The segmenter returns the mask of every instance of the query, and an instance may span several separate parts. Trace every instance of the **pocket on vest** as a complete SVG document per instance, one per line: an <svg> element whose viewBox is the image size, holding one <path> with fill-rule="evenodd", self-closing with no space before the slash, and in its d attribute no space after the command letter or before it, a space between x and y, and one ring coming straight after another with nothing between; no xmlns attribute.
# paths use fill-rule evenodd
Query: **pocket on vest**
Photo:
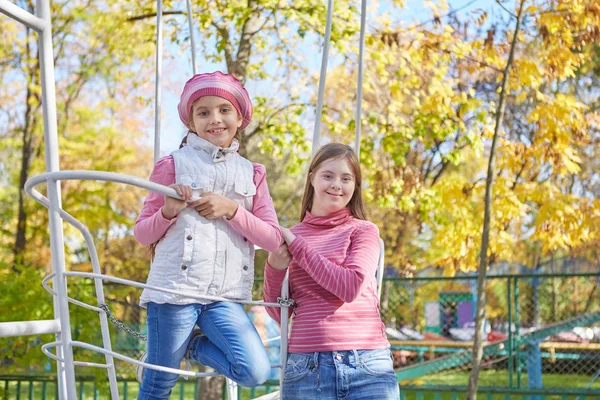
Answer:
<svg viewBox="0 0 600 400"><path fill-rule="evenodd" d="M233 200L244 207L249 211L252 211L253 197L256 193L256 187L252 181L241 179L238 178L235 182L234 187Z"/></svg>

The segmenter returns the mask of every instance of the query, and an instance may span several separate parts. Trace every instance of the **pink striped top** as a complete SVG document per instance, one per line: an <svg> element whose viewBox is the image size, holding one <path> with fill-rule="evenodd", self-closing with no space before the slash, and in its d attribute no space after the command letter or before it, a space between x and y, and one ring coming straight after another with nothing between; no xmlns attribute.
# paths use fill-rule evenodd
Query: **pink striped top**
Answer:
<svg viewBox="0 0 600 400"><path fill-rule="evenodd" d="M354 218L349 209L345 208L326 217L316 217L308 212L302 222L290 229L297 236L289 247L293 259L289 267L290 297L298 304L293 313L293 321L289 343L289 352L313 352L384 349L390 346L385 334L385 327L380 318L375 276L379 254L379 234L377 226L370 222ZM267 264L265 268L264 300L273 303L280 294L281 285L286 272L275 270ZM279 322L280 308L266 308L269 315Z"/></svg>

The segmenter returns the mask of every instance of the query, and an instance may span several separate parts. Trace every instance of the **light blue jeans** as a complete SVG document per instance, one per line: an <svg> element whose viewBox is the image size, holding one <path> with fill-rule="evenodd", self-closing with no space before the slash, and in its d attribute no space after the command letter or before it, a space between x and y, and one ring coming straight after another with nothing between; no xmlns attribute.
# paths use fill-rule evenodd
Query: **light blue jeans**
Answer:
<svg viewBox="0 0 600 400"><path fill-rule="evenodd" d="M218 302L204 305L200 304L180 305L151 303L147 305L148 347L147 363L174 368L178 368L189 344L191 358L213 368L218 372L244 386L253 387L264 383L268 378L271 368L267 353L256 330L242 306L236 303ZM168 399L179 375L145 368L137 400L149 400ZM190 343L191 334L197 323L206 336L198 336Z"/></svg>
<svg viewBox="0 0 600 400"><path fill-rule="evenodd" d="M392 354L388 348L383 350L357 350L309 353L290 353L285 369L282 392L282 400L360 400L398 400L400 395L398 384L393 368Z"/></svg>

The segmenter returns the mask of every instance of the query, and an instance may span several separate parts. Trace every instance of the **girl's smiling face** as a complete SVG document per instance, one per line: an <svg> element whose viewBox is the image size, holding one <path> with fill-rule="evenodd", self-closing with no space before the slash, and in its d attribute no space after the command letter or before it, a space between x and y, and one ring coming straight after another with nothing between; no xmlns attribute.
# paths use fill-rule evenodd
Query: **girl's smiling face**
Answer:
<svg viewBox="0 0 600 400"><path fill-rule="evenodd" d="M216 96L203 96L196 100L192 105L192 116L189 128L201 138L219 147L226 148L230 146L243 120L229 100Z"/></svg>
<svg viewBox="0 0 600 400"><path fill-rule="evenodd" d="M355 177L349 164L345 159L331 159L323 162L315 172L311 174L311 184L314 190L311 213L316 216L325 216L340 210L348 205L354 193L355 187Z"/></svg>

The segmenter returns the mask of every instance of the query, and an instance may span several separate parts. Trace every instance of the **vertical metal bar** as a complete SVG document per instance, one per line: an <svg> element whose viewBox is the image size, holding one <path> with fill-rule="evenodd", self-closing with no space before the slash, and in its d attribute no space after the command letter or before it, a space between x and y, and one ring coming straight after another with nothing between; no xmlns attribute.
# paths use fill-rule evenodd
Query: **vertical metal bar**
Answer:
<svg viewBox="0 0 600 400"><path fill-rule="evenodd" d="M317 105L313 135L312 151L312 155L314 155L319 147L320 137L320 126L322 114L324 91L325 87L330 43L332 22L332 16L334 4L333 0L328 0L328 8L326 29L323 48L319 84Z"/></svg>
<svg viewBox="0 0 600 400"><path fill-rule="evenodd" d="M193 24L193 17L191 5L191 0L186 0L187 13L187 17L190 37L191 54L192 66L194 76L197 72L196 66L195 51L195 38Z"/></svg>
<svg viewBox="0 0 600 400"><path fill-rule="evenodd" d="M288 323L289 307L281 307L280 318L280 364L281 365L280 372L280 390L283 386L283 381L284 373L287 362L288 338ZM285 300L289 299L289 271L287 271L282 284L281 293L281 298Z"/></svg>
<svg viewBox="0 0 600 400"><path fill-rule="evenodd" d="M383 283L383 279L385 270L385 245L384 241L380 238L379 241L380 249L380 253L378 262L377 277L378 292L377 293L379 300L381 300L381 296ZM412 301L411 304L415 304Z"/></svg>
<svg viewBox="0 0 600 400"><path fill-rule="evenodd" d="M16 391L16 400L20 400L21 384L21 380L17 380Z"/></svg>
<svg viewBox="0 0 600 400"><path fill-rule="evenodd" d="M42 386L42 400L46 400L47 383L47 381L43 381Z"/></svg>
<svg viewBox="0 0 600 400"><path fill-rule="evenodd" d="M516 275L514 278L514 288L513 292L514 298L514 306L515 310L514 314L515 324L515 335L514 339L515 345L515 355L516 367L517 383L517 387L520 388L521 386L521 371L520 348L520 339L519 306L519 279Z"/></svg>
<svg viewBox="0 0 600 400"><path fill-rule="evenodd" d="M84 390L84 384L85 382L83 380L79 382L79 400L83 400Z"/></svg>
<svg viewBox="0 0 600 400"><path fill-rule="evenodd" d="M113 356L105 354L106 365L108 365L107 372L108 376L111 399L115 400L119 400L118 381L117 383L116 373ZM94 243L89 232L86 228L83 232L89 251L93 272L97 274L102 274L97 251ZM112 347L110 337L110 332L106 313L103 309L99 314L102 341L104 349L111 351ZM94 281L95 291L98 304L105 304L105 300L103 288L103 281L99 278L95 278Z"/></svg>
<svg viewBox="0 0 600 400"><path fill-rule="evenodd" d="M512 306L511 283L512 279L509 276L507 279L507 295L508 317L508 365L509 383L509 387L512 388L513 386L513 371L514 367L513 350L513 344L512 321Z"/></svg>
<svg viewBox="0 0 600 400"><path fill-rule="evenodd" d="M226 381L227 395L228 400L238 400L238 396L239 388L236 382L226 377Z"/></svg>
<svg viewBox="0 0 600 400"><path fill-rule="evenodd" d="M34 393L33 386L33 381L31 380L29 381L28 394L29 400L33 400L33 391Z"/></svg>
<svg viewBox="0 0 600 400"><path fill-rule="evenodd" d="M160 154L160 139L161 129L160 125L161 119L161 85L162 63L162 42L163 38L162 19L162 0L157 0L157 11L156 44L156 63L155 86L155 119L154 142L154 164L158 161Z"/></svg>
<svg viewBox="0 0 600 400"><path fill-rule="evenodd" d="M67 285L64 275L65 269L63 227L59 212L61 205L60 186L56 180L48 180L47 185L48 197L50 204L49 211L49 224L52 264L52 268L55 275L53 285L57 295L54 299L54 307L55 317L59 317L61 324L61 332L55 336L61 344L56 348L57 355L65 362L57 362L57 383L60 400L76 398L75 381L69 311L67 297ZM39 52L42 93L42 105L44 124L44 135L46 170L50 173L59 169L57 119L52 37L50 8L49 0L36 0L36 12L38 17L46 21L47 26L39 35Z"/></svg>
<svg viewBox="0 0 600 400"><path fill-rule="evenodd" d="M127 400L128 398L128 382L129 381L125 380L123 382L123 400Z"/></svg>
<svg viewBox="0 0 600 400"><path fill-rule="evenodd" d="M366 28L367 0L362 0L361 5L361 20L359 44L359 58L358 63L359 67L358 72L357 97L356 110L356 123L355 144L354 148L358 158L360 160L361 125L362 111L363 76L364 51L365 35Z"/></svg>

